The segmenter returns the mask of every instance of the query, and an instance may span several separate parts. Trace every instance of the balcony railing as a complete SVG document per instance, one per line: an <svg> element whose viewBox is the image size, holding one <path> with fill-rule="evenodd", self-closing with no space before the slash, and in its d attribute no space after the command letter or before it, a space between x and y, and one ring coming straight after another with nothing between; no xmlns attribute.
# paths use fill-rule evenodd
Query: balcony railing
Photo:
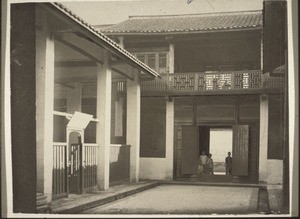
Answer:
<svg viewBox="0 0 300 219"><path fill-rule="evenodd" d="M178 73L170 74L161 74L162 78L158 78L151 81L142 81L141 88L143 92L160 91L177 91L182 92L187 91L199 91L222 90L241 90L250 89L273 88L282 88L284 85L284 81L282 77L270 77L266 75L262 74L262 70L245 70L243 71L237 71L207 72Z"/></svg>

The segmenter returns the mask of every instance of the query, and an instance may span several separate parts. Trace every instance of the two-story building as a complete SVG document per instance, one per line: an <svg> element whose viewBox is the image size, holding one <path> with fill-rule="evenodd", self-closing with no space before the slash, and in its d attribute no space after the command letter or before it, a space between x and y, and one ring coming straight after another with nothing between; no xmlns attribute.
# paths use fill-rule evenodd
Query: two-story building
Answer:
<svg viewBox="0 0 300 219"><path fill-rule="evenodd" d="M197 161L202 151L213 154L217 160L224 161L228 151L232 153L233 164L232 175L217 175L200 177L200 181L238 182L282 184L283 160L283 105L284 77L272 77L262 72L263 62L263 26L262 11L242 11L240 12L231 12L200 14L152 16L133 16L121 23L107 27L97 26L101 31L115 40L139 59L160 73L163 78L152 81L143 81L141 85L142 95L141 102L140 179L173 180L188 180L193 179L197 171Z"/></svg>

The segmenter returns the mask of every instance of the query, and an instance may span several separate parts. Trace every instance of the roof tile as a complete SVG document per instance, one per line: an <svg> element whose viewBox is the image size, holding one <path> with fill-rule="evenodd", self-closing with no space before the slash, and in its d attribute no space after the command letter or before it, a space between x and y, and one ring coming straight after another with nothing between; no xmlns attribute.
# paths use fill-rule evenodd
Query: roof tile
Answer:
<svg viewBox="0 0 300 219"><path fill-rule="evenodd" d="M135 16L129 17L129 19L125 21L115 25L103 28L100 30L105 33L142 33L187 32L215 30L233 29L256 28L262 26L262 11L244 11L242 12L225 12L204 14L182 15L153 16Z"/></svg>

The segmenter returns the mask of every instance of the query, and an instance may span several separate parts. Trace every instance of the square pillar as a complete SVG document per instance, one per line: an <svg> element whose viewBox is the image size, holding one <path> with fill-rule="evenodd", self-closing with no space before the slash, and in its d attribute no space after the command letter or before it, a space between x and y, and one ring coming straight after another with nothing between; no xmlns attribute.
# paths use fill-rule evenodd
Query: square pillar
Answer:
<svg viewBox="0 0 300 219"><path fill-rule="evenodd" d="M109 164L110 166L109 158L110 154L111 122L111 99L112 85L111 87L112 79L112 72L109 60L110 59L109 54L105 52L104 55L104 64L98 64L97 79L97 118L100 120L97 124L96 141L99 146L98 154L97 173L97 182L99 190L105 190L109 188Z"/></svg>
<svg viewBox="0 0 300 219"><path fill-rule="evenodd" d="M167 100L166 103L166 155L165 172L165 176L166 180L173 180L173 164L174 144L174 100Z"/></svg>
<svg viewBox="0 0 300 219"><path fill-rule="evenodd" d="M268 122L269 118L268 113L268 96L266 95L261 95L260 98L260 127L259 146L259 181L262 182L267 182L268 164L267 156L268 144Z"/></svg>
<svg viewBox="0 0 300 219"><path fill-rule="evenodd" d="M141 96L140 98L141 93L140 88L140 79L137 71L134 75L134 80L127 79L127 122L126 127L127 125L126 140L128 145L131 145L130 150L130 182L139 182L139 168L140 146L140 110L141 112L140 106Z"/></svg>
<svg viewBox="0 0 300 219"><path fill-rule="evenodd" d="M54 58L54 43L53 36L47 31L45 17L41 14L37 13L38 18L41 18L41 22L44 24L41 31L37 31L36 40L36 128L37 150L37 192L42 193L47 197L47 201L50 202L52 198L52 183L53 161L53 120L54 98L54 65L55 67Z"/></svg>
<svg viewBox="0 0 300 219"><path fill-rule="evenodd" d="M174 73L175 58L174 53L174 45L173 43L169 43L169 54L168 59L169 69L169 73L172 73L170 74Z"/></svg>
<svg viewBox="0 0 300 219"><path fill-rule="evenodd" d="M174 101L172 98L168 97L166 101L166 150L165 171L165 179L168 180L173 180L173 169L174 149ZM170 39L169 44L169 53L168 57L169 69L169 74L173 74L174 72L174 64L175 66L174 59L175 61L174 52L174 45L172 41L172 39Z"/></svg>

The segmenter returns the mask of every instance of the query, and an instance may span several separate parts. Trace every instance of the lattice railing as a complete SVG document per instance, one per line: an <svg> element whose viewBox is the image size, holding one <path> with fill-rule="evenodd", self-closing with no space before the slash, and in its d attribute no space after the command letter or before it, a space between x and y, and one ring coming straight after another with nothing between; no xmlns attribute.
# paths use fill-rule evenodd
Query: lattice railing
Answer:
<svg viewBox="0 0 300 219"><path fill-rule="evenodd" d="M284 83L282 78L278 78L270 77L263 75L261 70L246 70L244 71L240 71L206 72L179 73L169 74L161 74L161 78L157 78L151 81L142 81L141 86L142 91L192 91L215 90L239 90L248 89L271 88L279 88L283 87Z"/></svg>

